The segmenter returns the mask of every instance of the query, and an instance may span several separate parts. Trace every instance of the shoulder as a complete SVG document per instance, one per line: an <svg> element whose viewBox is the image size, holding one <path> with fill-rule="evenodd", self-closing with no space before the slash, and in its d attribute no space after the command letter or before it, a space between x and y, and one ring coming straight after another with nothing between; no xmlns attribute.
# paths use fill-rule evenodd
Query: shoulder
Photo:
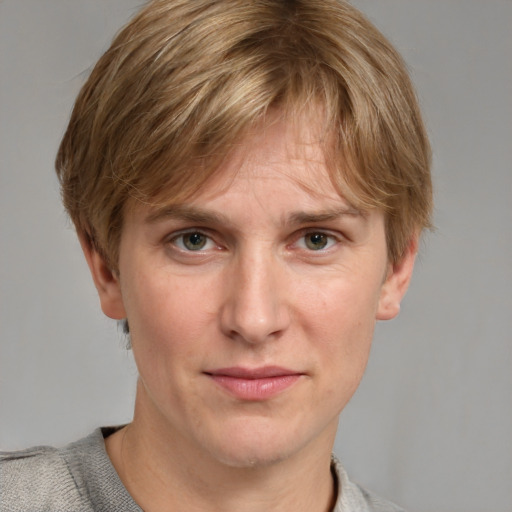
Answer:
<svg viewBox="0 0 512 512"><path fill-rule="evenodd" d="M0 509L15 512L21 511L68 510L77 503L77 491L76 486L64 460L57 449L49 447L37 447L26 450L13 452L0 452L0 487L2 491L0 497Z"/></svg>
<svg viewBox="0 0 512 512"><path fill-rule="evenodd" d="M104 437L116 429L114 427L95 430L91 435L59 449L48 447L37 447L26 450L8 453L0 451L0 511L17 512L91 512L98 510L105 512L141 512L122 484L105 450Z"/></svg>
<svg viewBox="0 0 512 512"><path fill-rule="evenodd" d="M10 512L27 511L37 512L48 511L69 511L86 512L92 510L87 490L80 475L74 469L81 454L91 443L95 439L100 437L99 431L89 437L60 449L47 446L39 446L24 450L12 452L0 452L0 510L6 510Z"/></svg>
<svg viewBox="0 0 512 512"><path fill-rule="evenodd" d="M361 486L349 480L348 476L338 460L333 457L332 464L332 468L337 478L339 492L337 501L333 512L405 512L403 509L393 503L386 500L369 491Z"/></svg>

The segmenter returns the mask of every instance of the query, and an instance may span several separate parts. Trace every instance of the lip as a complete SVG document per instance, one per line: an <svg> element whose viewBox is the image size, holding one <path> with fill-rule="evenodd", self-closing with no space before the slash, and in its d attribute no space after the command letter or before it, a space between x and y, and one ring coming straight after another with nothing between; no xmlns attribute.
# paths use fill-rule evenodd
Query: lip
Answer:
<svg viewBox="0 0 512 512"><path fill-rule="evenodd" d="M292 370L276 366L268 366L257 368L231 367L212 370L204 373L214 381L218 386L231 395L238 399L248 401L262 401L267 400L283 392L295 384L305 374Z"/></svg>

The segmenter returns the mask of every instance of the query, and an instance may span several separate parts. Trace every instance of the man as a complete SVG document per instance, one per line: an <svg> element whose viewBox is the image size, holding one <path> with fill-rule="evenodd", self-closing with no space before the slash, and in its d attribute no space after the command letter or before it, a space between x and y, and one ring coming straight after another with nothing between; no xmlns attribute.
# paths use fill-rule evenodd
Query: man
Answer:
<svg viewBox="0 0 512 512"><path fill-rule="evenodd" d="M331 454L340 413L357 388L368 358L375 322L396 317L411 276L421 230L429 226L431 209L430 152L414 93L401 59L380 33L356 9L341 1L158 0L148 3L117 37L97 64L78 97L56 161L65 205L75 225L105 314L125 324L139 372L134 419L128 426L101 430L63 449L40 448L5 456L2 469L3 506L8 510L283 511L388 511L399 509L353 484Z"/></svg>

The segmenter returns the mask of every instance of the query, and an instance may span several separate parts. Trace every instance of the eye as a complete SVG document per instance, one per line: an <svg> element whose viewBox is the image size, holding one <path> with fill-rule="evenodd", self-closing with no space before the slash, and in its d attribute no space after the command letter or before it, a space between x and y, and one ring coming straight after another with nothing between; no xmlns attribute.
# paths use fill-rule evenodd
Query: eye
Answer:
<svg viewBox="0 0 512 512"><path fill-rule="evenodd" d="M212 240L207 236L203 233L194 231L194 232L183 233L173 238L172 241L178 248L187 251L199 251L211 248L214 244Z"/></svg>
<svg viewBox="0 0 512 512"><path fill-rule="evenodd" d="M305 248L312 251L319 251L327 249L337 242L334 237L325 233L321 232L309 232L304 235L299 241L299 245L301 248Z"/></svg>

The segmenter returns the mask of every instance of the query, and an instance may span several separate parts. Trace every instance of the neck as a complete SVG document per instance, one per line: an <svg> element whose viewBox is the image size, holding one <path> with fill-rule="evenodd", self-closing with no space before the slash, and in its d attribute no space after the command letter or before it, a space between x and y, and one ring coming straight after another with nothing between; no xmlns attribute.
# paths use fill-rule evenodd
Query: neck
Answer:
<svg viewBox="0 0 512 512"><path fill-rule="evenodd" d="M332 444L327 449L317 446L306 446L291 456L264 464L247 465L243 467L233 467L192 446L178 432L169 432L169 425L164 429L157 423L144 421L149 416L137 405L133 423L106 439L107 451L123 483L134 499L145 512L178 512L184 510L191 512L210 512L222 510L228 512L268 512L290 510L301 512L327 512L333 508L336 495L330 468L330 451Z"/></svg>

